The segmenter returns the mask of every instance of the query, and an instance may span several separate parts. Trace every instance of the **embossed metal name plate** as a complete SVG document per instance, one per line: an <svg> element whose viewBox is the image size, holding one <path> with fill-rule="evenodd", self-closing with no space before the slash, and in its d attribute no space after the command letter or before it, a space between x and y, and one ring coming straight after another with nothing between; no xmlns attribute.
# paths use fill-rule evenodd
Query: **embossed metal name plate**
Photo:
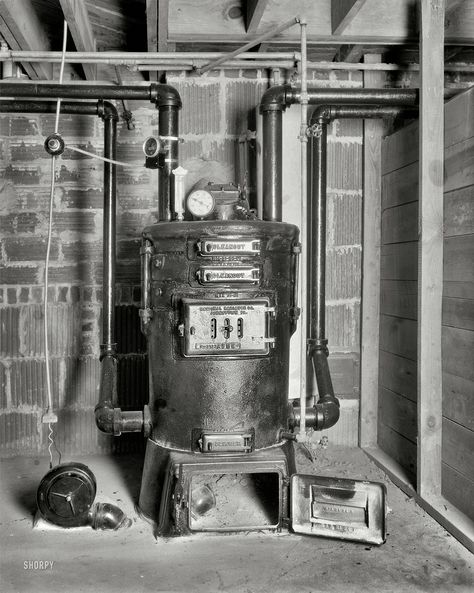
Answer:
<svg viewBox="0 0 474 593"><path fill-rule="evenodd" d="M198 270L197 275L198 281L202 284L232 284L236 283L253 284L258 284L260 277L260 271L258 268L237 266L233 267L219 267L202 267Z"/></svg>
<svg viewBox="0 0 474 593"><path fill-rule="evenodd" d="M296 474L291 477L291 517L293 530L298 533L379 544L385 542L385 486L379 483L326 477Z"/></svg>
<svg viewBox="0 0 474 593"><path fill-rule="evenodd" d="M239 239L232 239L203 239L197 243L199 252L202 256L240 254L241 255L256 255L260 254L260 240L256 239L249 239L245 240Z"/></svg>
<svg viewBox="0 0 474 593"><path fill-rule="evenodd" d="M274 343L275 339L269 335L269 319L274 313L274 308L270 307L267 299L244 300L216 300L200 301L189 299L183 299L185 317L181 332L184 339L184 356L220 355L235 356L249 354L268 354L270 345Z"/></svg>

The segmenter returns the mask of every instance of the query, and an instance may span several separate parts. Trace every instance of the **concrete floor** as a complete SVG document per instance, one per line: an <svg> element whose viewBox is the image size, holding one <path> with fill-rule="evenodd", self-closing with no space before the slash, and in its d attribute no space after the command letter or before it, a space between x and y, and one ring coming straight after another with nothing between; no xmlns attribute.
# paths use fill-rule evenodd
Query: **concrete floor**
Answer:
<svg viewBox="0 0 474 593"><path fill-rule="evenodd" d="M115 502L134 519L131 529L115 532L96 532L89 528L69 531L32 528L36 487L48 468L46 459L19 458L3 460L1 464L2 489L0 509L1 539L1 592L60 592L77 593L91 591L102 593L125 591L129 593L146 591L201 592L232 591L245 593L310 592L315 593L378 592L472 592L474 588L473 556L385 477L383 473L358 449L329 448L317 450L317 461L311 462L300 448L297 455L300 472L383 481L387 484L389 513L387 542L380 547L290 534L204 535L168 540L155 540L150 525L138 517L134 510L141 470L141 459L126 457L93 457L76 459L88 465L96 475L98 486L97 501ZM24 563L32 560L53 562L53 566L44 570L26 568Z"/></svg>

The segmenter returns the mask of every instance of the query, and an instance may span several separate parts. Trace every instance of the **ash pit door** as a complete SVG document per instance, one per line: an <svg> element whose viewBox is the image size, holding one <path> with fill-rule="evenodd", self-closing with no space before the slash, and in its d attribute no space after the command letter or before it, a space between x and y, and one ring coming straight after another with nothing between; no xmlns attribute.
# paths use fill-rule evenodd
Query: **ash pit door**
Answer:
<svg viewBox="0 0 474 593"><path fill-rule="evenodd" d="M304 534L341 539L359 541L375 544L382 544L385 540L385 486L379 483L318 476L296 474L291 477L290 490L291 504L291 525L294 532Z"/></svg>

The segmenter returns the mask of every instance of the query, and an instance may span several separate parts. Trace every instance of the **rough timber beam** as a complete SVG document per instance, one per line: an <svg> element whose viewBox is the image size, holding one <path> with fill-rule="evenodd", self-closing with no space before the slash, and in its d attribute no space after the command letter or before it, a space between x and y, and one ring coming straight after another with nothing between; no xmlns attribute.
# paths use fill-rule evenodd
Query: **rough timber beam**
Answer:
<svg viewBox="0 0 474 593"><path fill-rule="evenodd" d="M74 41L77 52L78 51L96 52L96 40L93 33L86 6L83 1L75 0L59 0L65 18L68 24L68 28ZM97 65L93 64L81 64L87 80L95 80L97 77Z"/></svg>
<svg viewBox="0 0 474 593"><path fill-rule="evenodd" d="M33 50L49 51L50 49L48 38L40 21L37 16L31 0L0 0L0 33L3 37L11 49L16 50L35 51ZM30 78L50 80L52 79L53 68L51 64L42 62L33 64L25 63L21 64Z"/></svg>
<svg viewBox="0 0 474 593"><path fill-rule="evenodd" d="M268 0L246 0L246 32L249 34L255 33L257 30L268 3Z"/></svg>
<svg viewBox="0 0 474 593"><path fill-rule="evenodd" d="M367 0L332 0L331 5L331 15L332 35L339 35L344 32Z"/></svg>

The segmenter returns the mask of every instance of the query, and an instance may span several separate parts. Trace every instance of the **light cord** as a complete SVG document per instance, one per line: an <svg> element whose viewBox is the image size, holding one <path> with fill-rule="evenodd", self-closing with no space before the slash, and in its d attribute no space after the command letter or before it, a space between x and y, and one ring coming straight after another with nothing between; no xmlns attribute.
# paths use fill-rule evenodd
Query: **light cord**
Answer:
<svg viewBox="0 0 474 593"><path fill-rule="evenodd" d="M66 146L65 148L97 159L106 162L124 167L135 168L139 165L136 164L128 163L110 159L87 151L82 149L75 146Z"/></svg>
<svg viewBox="0 0 474 593"><path fill-rule="evenodd" d="M49 207L48 232L44 277L44 343L46 374L46 380L48 403L48 414L52 414L53 408L53 403L51 383L50 361L48 333L48 299L49 269L52 235L54 199L56 163L56 158L53 154L51 161L51 181ZM53 465L52 446L54 446L58 452L60 461L61 456L54 442L54 433L52 423L48 421L48 441L49 465L51 469ZM64 66L67 41L67 21L64 19L62 56L59 79L59 84L63 83ZM59 117L60 113L61 99L57 98L55 125L54 129L56 134L58 133Z"/></svg>

